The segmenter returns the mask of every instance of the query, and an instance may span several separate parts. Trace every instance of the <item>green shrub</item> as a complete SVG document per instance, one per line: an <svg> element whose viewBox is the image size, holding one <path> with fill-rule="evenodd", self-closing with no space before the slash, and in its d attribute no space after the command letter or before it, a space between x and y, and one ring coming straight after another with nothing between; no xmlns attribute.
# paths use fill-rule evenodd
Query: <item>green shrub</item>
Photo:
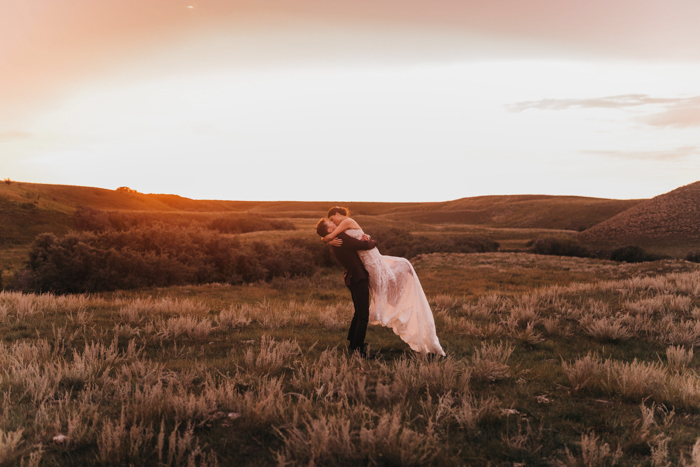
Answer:
<svg viewBox="0 0 700 467"><path fill-rule="evenodd" d="M565 256L574 257L593 257L592 252L586 247L580 244L579 241L571 237L564 237L548 236L535 239L527 243L530 252L543 255Z"/></svg>
<svg viewBox="0 0 700 467"><path fill-rule="evenodd" d="M173 229L159 225L145 228L135 228L121 232L113 230L102 232L73 232L61 237L50 234L38 235L30 250L27 268L15 275L14 288L36 292L77 293L145 287L218 282L238 283L272 279L281 276L307 276L313 274L320 265L316 261L313 253L299 246L280 244L273 245L257 242L251 245L242 245L236 238L203 229L188 228Z"/></svg>
<svg viewBox="0 0 700 467"><path fill-rule="evenodd" d="M498 251L499 243L488 238L463 235L457 235L439 238L430 238L425 236L415 235L407 231L393 227L375 227L367 232L379 243L379 249L383 255L406 257L410 259L421 254L435 253L439 252L446 253L480 253Z"/></svg>
<svg viewBox="0 0 700 467"><path fill-rule="evenodd" d="M154 226L158 224L166 225L172 228L203 227L223 233L236 234L272 230L295 230L295 225L289 220L272 219L252 214L238 214L218 217L213 219L209 216L193 215L193 213L170 213L164 212L130 213L112 211L108 212L85 206L78 206L73 214L76 229L83 231L103 232L112 229L120 231Z"/></svg>
<svg viewBox="0 0 700 467"><path fill-rule="evenodd" d="M641 247L634 245L630 245L624 247L618 248L612 251L610 257L611 260L621 262L635 263L659 260L662 257L648 253Z"/></svg>
<svg viewBox="0 0 700 467"><path fill-rule="evenodd" d="M292 222L283 220L273 220L254 215L243 215L234 217L221 217L210 221L209 228L224 233L235 234L269 230L294 230L295 226Z"/></svg>
<svg viewBox="0 0 700 467"><path fill-rule="evenodd" d="M82 206L77 206L73 216L75 225L78 230L85 231L91 231L102 232L113 228L107 213L103 211L89 207L80 205Z"/></svg>
<svg viewBox="0 0 700 467"><path fill-rule="evenodd" d="M301 248L309 252L312 256L314 263L322 267L336 267L340 264L335 259L330 248L315 235L311 238L292 238L286 241L290 247L296 247Z"/></svg>

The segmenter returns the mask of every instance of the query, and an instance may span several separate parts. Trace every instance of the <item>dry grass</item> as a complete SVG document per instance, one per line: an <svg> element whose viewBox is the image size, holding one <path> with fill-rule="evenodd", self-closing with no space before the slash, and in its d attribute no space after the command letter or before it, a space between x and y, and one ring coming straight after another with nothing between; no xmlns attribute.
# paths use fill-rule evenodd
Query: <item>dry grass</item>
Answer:
<svg viewBox="0 0 700 467"><path fill-rule="evenodd" d="M590 323L585 326L585 329L588 334L595 339L601 341L617 341L626 340L632 337L632 333L628 330L621 320L607 317L597 319L592 319Z"/></svg>
<svg viewBox="0 0 700 467"><path fill-rule="evenodd" d="M5 433L0 428L0 464L9 463L16 455L17 449L21 443L23 430L19 430Z"/></svg>
<svg viewBox="0 0 700 467"><path fill-rule="evenodd" d="M230 307L220 312L217 321L220 328L228 330L239 328L242 328L249 325L252 320L248 316L249 314L241 306L230 306Z"/></svg>
<svg viewBox="0 0 700 467"><path fill-rule="evenodd" d="M325 328L329 330L336 331L343 329L347 326L347 317L352 316L353 310L346 304L339 304L337 305L333 305L325 306L320 312L318 318L319 323Z"/></svg>
<svg viewBox="0 0 700 467"><path fill-rule="evenodd" d="M315 296L304 298L291 278L280 288L269 286L177 288L139 293L67 297L0 293L0 326L6 338L0 345L0 423L3 451L14 465L60 464L70 457L76 464L253 465L278 463L328 465L484 465L488 462L533 465L557 461L565 465L676 465L693 462L693 440L700 438L691 418L700 408L700 381L693 351L700 335L694 310L700 305L694 285L700 275L693 271L637 278L633 265L614 266L575 260L568 266L590 276L590 282L568 282L520 291L492 292L471 296L458 291L434 293L437 329L448 357L413 355L392 331L370 326L368 340L379 357L367 360L348 354L342 345L352 310L345 288L302 282ZM486 265L523 278L540 274L532 255L473 255L474 271L481 273ZM559 273L566 261L544 257L541 267ZM589 407L604 404L605 420Z"/></svg>
<svg viewBox="0 0 700 467"><path fill-rule="evenodd" d="M260 343L260 347L257 351L250 348L245 352L244 361L247 368L265 374L275 372L284 367L290 359L300 354L300 348L296 342L288 341L277 342L266 336L262 336Z"/></svg>
<svg viewBox="0 0 700 467"><path fill-rule="evenodd" d="M506 362L510 357L514 349L512 346L504 342L501 342L497 345L486 343L482 343L481 348L476 350L471 360L472 377L479 379L491 381L496 381L510 377L510 367Z"/></svg>
<svg viewBox="0 0 700 467"><path fill-rule="evenodd" d="M440 308L452 308L455 304L455 298L448 294L439 294L433 298L431 302L435 307Z"/></svg>
<svg viewBox="0 0 700 467"><path fill-rule="evenodd" d="M312 465L344 465L360 463L365 459L383 459L387 462L402 465L416 466L429 464L435 457L438 450L437 440L432 432L423 433L407 428L404 414L398 409L378 414L370 411L363 421L354 420L353 414L314 418L309 418L300 425L279 431L284 446L277 454L278 464L298 463Z"/></svg>
<svg viewBox="0 0 700 467"><path fill-rule="evenodd" d="M171 340L180 337L186 337L193 340L202 340L207 338L213 330L213 323L208 318L198 319L192 316L180 316L178 317L169 318L166 320L160 320L155 323L156 333L156 337L162 340Z"/></svg>
<svg viewBox="0 0 700 467"><path fill-rule="evenodd" d="M568 448L566 448L566 461L558 461L558 465L572 467L582 465L586 467L603 467L618 464L623 457L623 453L620 446L613 452L609 444L601 441L599 437L596 437L594 432L582 434L580 443L581 451L581 456L578 458L572 455Z"/></svg>
<svg viewBox="0 0 700 467"><path fill-rule="evenodd" d="M694 355L692 348L689 350L679 346L671 346L666 349L667 360L669 369L673 371L681 372L685 370L692 360Z"/></svg>

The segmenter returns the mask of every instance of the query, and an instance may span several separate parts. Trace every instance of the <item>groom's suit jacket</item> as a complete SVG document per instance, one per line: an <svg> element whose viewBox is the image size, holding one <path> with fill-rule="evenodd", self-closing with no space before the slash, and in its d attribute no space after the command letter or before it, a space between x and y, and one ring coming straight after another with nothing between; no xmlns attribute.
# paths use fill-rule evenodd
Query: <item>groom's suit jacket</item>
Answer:
<svg viewBox="0 0 700 467"><path fill-rule="evenodd" d="M333 254L345 269L344 274L345 285L349 287L353 284L369 277L357 252L359 250L370 250L379 244L373 240L362 241L349 236L344 231L336 236L344 241L340 247L332 247Z"/></svg>

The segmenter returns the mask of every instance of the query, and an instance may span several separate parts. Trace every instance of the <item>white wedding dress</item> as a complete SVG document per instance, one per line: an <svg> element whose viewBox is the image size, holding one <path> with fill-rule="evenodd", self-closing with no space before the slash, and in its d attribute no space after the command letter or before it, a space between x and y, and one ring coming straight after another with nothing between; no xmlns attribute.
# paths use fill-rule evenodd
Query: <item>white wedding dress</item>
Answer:
<svg viewBox="0 0 700 467"><path fill-rule="evenodd" d="M390 328L416 352L445 355L437 337L433 315L419 280L410 262L406 258L381 255L376 247L370 250L359 250L358 253L369 275L370 289L372 295L369 320L371 324L378 324ZM359 240L365 234L359 229L347 229L346 234Z"/></svg>

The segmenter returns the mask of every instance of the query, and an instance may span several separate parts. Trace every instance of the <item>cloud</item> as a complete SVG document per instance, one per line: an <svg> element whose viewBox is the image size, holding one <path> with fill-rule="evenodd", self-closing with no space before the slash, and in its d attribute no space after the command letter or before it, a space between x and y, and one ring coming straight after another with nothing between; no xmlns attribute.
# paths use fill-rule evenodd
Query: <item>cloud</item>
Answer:
<svg viewBox="0 0 700 467"><path fill-rule="evenodd" d="M674 127L685 128L693 126L700 126L700 96L691 98L687 98L667 107L665 111L658 113L639 119L643 123L653 126L666 127Z"/></svg>
<svg viewBox="0 0 700 467"><path fill-rule="evenodd" d="M10 142L24 139L28 139L33 136L29 133L18 131L6 131L4 132L0 132L0 143L5 142Z"/></svg>
<svg viewBox="0 0 700 467"><path fill-rule="evenodd" d="M581 151L582 153L587 154L603 156L621 159L644 161L656 161L665 162L685 160L694 155L700 154L700 148L693 146L684 146L673 149L658 151L613 151L591 150Z"/></svg>
<svg viewBox="0 0 700 467"><path fill-rule="evenodd" d="M638 118L635 120L651 126L664 127L677 127L684 128L694 126L700 126L700 96L673 98L666 98L652 97L645 94L628 94L622 95L583 99L544 99L533 101L523 101L505 106L509 111L517 113L532 109L543 110L607 109L620 110L649 106L654 110L653 114ZM657 112L660 106L664 111Z"/></svg>
<svg viewBox="0 0 700 467"><path fill-rule="evenodd" d="M655 98L642 94L629 94L627 95L622 95L588 99L543 99L535 101L526 101L520 102L507 106L512 112L521 112L528 109L551 110L561 110L591 108L620 109L649 105L676 105L689 99L686 98Z"/></svg>

